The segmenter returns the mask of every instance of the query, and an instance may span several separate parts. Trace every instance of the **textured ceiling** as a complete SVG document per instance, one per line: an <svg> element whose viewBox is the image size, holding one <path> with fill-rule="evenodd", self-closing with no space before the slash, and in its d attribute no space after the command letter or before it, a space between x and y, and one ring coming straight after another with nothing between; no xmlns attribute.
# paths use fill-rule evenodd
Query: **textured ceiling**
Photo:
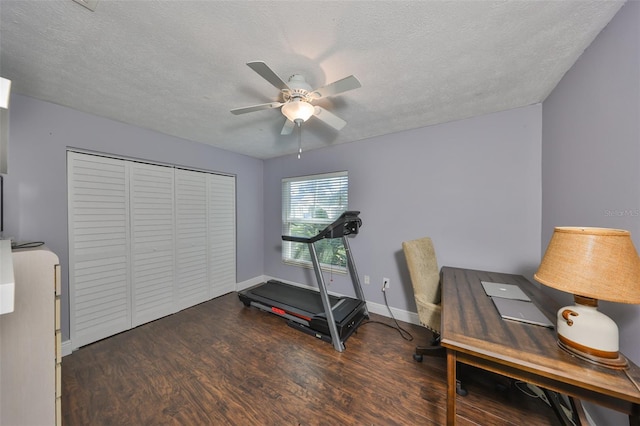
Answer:
<svg viewBox="0 0 640 426"><path fill-rule="evenodd" d="M348 122L339 133L313 117L302 126L302 144L307 150L542 102L585 49L621 7L624 1L545 1L523 0L501 1L173 1L101 0L93 12L70 0L26 1L0 0L0 75L13 81L14 92L150 129L259 158L267 158L297 152L297 134L279 135L285 119L278 110L264 110L234 117L230 109L278 100L279 91L244 64L249 61L264 60L285 82L292 73L302 74L314 88L353 74L362 82L362 88L316 102Z"/></svg>

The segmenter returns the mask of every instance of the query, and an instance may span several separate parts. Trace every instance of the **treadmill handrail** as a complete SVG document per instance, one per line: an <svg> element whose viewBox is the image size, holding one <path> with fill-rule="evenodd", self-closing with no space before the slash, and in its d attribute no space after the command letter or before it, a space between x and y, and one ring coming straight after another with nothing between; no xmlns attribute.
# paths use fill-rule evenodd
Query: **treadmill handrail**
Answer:
<svg viewBox="0 0 640 426"><path fill-rule="evenodd" d="M307 243L313 243L322 239L331 239L353 234L357 234L362 223L362 221L358 216L361 211L345 211L333 222L313 237L303 237L282 235L282 240L294 242Z"/></svg>

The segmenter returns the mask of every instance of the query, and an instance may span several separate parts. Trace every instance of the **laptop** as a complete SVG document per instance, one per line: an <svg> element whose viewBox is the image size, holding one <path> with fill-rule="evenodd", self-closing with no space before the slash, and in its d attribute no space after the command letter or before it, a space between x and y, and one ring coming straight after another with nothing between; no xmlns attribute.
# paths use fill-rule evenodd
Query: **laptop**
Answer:
<svg viewBox="0 0 640 426"><path fill-rule="evenodd" d="M520 300L525 301L529 301L531 300L517 285L500 283L484 281L480 281L484 289L486 294L491 297L495 297L499 298Z"/></svg>
<svg viewBox="0 0 640 426"><path fill-rule="evenodd" d="M539 309L535 304L530 301L525 301L492 297L492 300L502 318L550 328L554 328L553 324Z"/></svg>

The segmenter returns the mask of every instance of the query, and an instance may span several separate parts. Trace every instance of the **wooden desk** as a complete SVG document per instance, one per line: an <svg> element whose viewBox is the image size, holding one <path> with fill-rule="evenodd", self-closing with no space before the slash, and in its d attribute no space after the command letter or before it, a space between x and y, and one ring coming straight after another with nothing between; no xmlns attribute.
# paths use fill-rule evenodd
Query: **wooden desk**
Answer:
<svg viewBox="0 0 640 426"><path fill-rule="evenodd" d="M486 296L480 282L488 281L517 284L555 324L557 311L560 306L537 287L522 276L508 274L442 267L442 322L441 343L447 350L448 389L447 394L447 425L456 424L456 363L461 362L580 399L592 402L628 414L630 425L640 425L640 368L631 362L628 370L616 370L600 367L574 357L557 346L555 330L501 319L490 298Z"/></svg>

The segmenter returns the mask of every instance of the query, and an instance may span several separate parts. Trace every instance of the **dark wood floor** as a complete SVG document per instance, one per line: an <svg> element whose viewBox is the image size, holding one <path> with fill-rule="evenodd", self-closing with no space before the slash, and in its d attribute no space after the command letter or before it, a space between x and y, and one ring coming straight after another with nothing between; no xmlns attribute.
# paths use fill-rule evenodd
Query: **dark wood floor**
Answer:
<svg viewBox="0 0 640 426"><path fill-rule="evenodd" d="M404 341L396 331L375 323L364 324L347 342L346 352L339 353L330 345L286 326L286 322L280 318L243 305L234 292L80 349L62 359L62 405L64 425L329 425L441 425L445 423L446 391L445 358L425 358L421 364L411 359L415 344L425 344L429 336L425 329L411 324L400 323L417 338L412 342ZM516 388L500 391L495 389L496 378L474 371L462 371L470 395L458 398L458 425L557 425L553 412L542 401L526 396ZM391 323L390 319L372 315L372 319Z"/></svg>

